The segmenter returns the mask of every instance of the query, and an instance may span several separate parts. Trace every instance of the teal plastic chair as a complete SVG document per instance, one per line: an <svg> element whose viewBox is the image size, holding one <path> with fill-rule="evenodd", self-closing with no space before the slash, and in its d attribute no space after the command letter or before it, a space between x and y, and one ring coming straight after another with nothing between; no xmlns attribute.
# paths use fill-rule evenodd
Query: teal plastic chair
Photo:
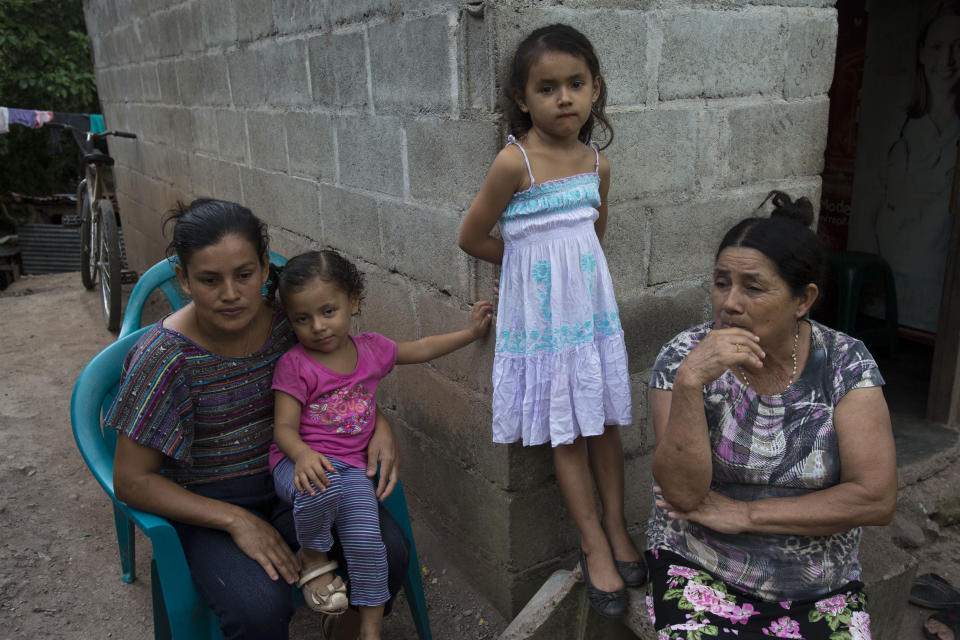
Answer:
<svg viewBox="0 0 960 640"><path fill-rule="evenodd" d="M194 639L222 639L217 618L200 596L193 583L178 536L170 523L164 518L137 510L117 500L113 488L113 457L117 433L102 428L101 417L112 403L118 387L124 358L147 328L139 328L144 304L155 288L162 290L173 309L179 309L189 301L177 285L172 261L163 259L142 275L130 295L118 340L106 348L87 365L77 380L71 403L71 416L76 443L89 468L111 500L113 505L123 582L132 582L136 577L135 554L135 527L140 528L152 541L154 556L150 563L155 638ZM403 485L399 482L383 504L398 523L410 543L409 568L403 587L420 640L432 640L418 560ZM279 266L287 261L281 256L271 253L271 262Z"/></svg>

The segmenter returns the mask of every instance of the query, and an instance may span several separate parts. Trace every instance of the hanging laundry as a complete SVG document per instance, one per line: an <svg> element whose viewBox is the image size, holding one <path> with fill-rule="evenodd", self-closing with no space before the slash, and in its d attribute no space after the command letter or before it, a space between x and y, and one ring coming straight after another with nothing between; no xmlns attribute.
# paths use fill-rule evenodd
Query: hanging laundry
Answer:
<svg viewBox="0 0 960 640"><path fill-rule="evenodd" d="M103 115L101 114L90 114L90 131L93 133L101 133L105 131Z"/></svg>
<svg viewBox="0 0 960 640"><path fill-rule="evenodd" d="M31 110L8 108L8 124L18 124L30 128L34 128L35 124L34 110Z"/></svg>
<svg viewBox="0 0 960 640"><path fill-rule="evenodd" d="M50 122L53 118L53 111L42 111L34 110L34 128L42 127L45 123Z"/></svg>
<svg viewBox="0 0 960 640"><path fill-rule="evenodd" d="M0 107L0 134L9 132L8 123L8 111L7 107Z"/></svg>

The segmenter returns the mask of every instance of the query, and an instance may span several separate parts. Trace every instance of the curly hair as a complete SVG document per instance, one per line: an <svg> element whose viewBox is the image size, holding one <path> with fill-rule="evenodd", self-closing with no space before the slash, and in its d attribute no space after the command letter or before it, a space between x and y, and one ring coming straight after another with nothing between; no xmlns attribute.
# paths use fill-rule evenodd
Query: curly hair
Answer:
<svg viewBox="0 0 960 640"><path fill-rule="evenodd" d="M319 251L310 251L296 256L288 261L279 273L278 290L281 304L289 294L304 289L312 280L319 279L334 284L351 298L356 297L358 303L363 300L364 288L364 277L355 265L336 251L330 248Z"/></svg>

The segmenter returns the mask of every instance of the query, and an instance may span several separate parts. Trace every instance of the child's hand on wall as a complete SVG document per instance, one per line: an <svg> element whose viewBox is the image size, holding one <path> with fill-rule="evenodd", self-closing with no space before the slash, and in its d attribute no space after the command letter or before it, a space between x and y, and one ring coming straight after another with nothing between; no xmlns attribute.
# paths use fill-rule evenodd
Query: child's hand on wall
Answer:
<svg viewBox="0 0 960 640"><path fill-rule="evenodd" d="M493 307L492 302L484 300L485 301L477 301L472 308L472 319L471 326L475 339L479 339L487 334L492 323Z"/></svg>

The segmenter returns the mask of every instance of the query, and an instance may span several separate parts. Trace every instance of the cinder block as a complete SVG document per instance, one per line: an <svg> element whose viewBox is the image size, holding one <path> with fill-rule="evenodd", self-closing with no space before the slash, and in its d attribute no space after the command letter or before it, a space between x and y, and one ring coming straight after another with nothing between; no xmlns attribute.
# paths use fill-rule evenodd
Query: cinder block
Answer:
<svg viewBox="0 0 960 640"><path fill-rule="evenodd" d="M227 54L227 61L232 100L235 106L262 107L266 101L266 94L268 87L273 87L272 79L267 76L264 67L265 48L257 45L250 46L241 44L236 50L231 49Z"/></svg>
<svg viewBox="0 0 960 640"><path fill-rule="evenodd" d="M481 184L499 148L497 123L490 121L454 121L430 118L412 120L406 124L408 166L411 197L421 201L431 201L464 210L468 208Z"/></svg>
<svg viewBox="0 0 960 640"><path fill-rule="evenodd" d="M482 6L479 15L467 10L462 11L460 17L459 51L458 51L460 79L460 110L473 109L489 112L494 109L497 97L496 83L492 67L492 19L488 20Z"/></svg>
<svg viewBox="0 0 960 640"><path fill-rule="evenodd" d="M446 14L395 22L386 22L369 28L369 39L374 105L378 113L407 113L412 110L449 113L454 105L451 93L451 74L450 53L453 42Z"/></svg>
<svg viewBox="0 0 960 640"><path fill-rule="evenodd" d="M146 102L155 102L159 100L161 94L159 80L157 73L157 65L145 63L139 67L140 77L140 82L142 90L142 99Z"/></svg>
<svg viewBox="0 0 960 640"><path fill-rule="evenodd" d="M611 114L610 120L616 136L612 145L605 152L611 164L611 193L615 193L618 200L633 198L648 193L688 190L694 187L696 175L696 125L695 112L691 109L678 108Z"/></svg>
<svg viewBox="0 0 960 640"><path fill-rule="evenodd" d="M306 46L303 40L281 42L271 41L269 45L262 48L264 74L269 83L265 88L265 102L270 105L285 105L308 104L312 101L312 95L308 89L307 72L307 59Z"/></svg>
<svg viewBox="0 0 960 640"><path fill-rule="evenodd" d="M492 391L492 367L494 343L495 343L493 329L486 336L446 356L431 361L430 366L442 375L471 389L486 399L490 398ZM448 295L438 294L435 290L426 289L414 292L414 301L420 329L419 338L458 331L472 327L472 310L469 304Z"/></svg>
<svg viewBox="0 0 960 640"><path fill-rule="evenodd" d="M249 111L247 115L247 130L249 142L251 165L258 168L287 173L288 167L284 126L284 114L277 112Z"/></svg>
<svg viewBox="0 0 960 640"><path fill-rule="evenodd" d="M179 63L174 61L161 61L156 65L160 92L160 101L168 104L179 103L180 97L176 68Z"/></svg>
<svg viewBox="0 0 960 640"><path fill-rule="evenodd" d="M290 112L284 116L290 171L296 174L301 174L315 178L325 182L334 183L336 176L336 160L333 119L328 115L315 112Z"/></svg>
<svg viewBox="0 0 960 640"><path fill-rule="evenodd" d="M656 291L646 290L644 294L621 300L619 304L628 352L630 372L637 372L650 368L664 343L686 328L710 319L709 292L706 286L681 285L660 288Z"/></svg>
<svg viewBox="0 0 960 640"><path fill-rule="evenodd" d="M377 201L370 197L335 187L321 186L322 236L323 241L350 254L360 256L372 263L381 264L380 222Z"/></svg>
<svg viewBox="0 0 960 640"><path fill-rule="evenodd" d="M187 58L182 59L178 67L179 90L182 103L186 105L220 105L229 103L230 91L228 84L228 71L226 59L220 54L210 54L191 59Z"/></svg>
<svg viewBox="0 0 960 640"><path fill-rule="evenodd" d="M332 0L327 3L329 22L334 25L360 21L361 19L384 15L390 12L391 6L390 0Z"/></svg>
<svg viewBox="0 0 960 640"><path fill-rule="evenodd" d="M247 155L247 139L245 119L242 111L231 109L216 109L217 136L219 147L219 154L221 159L234 162L245 163Z"/></svg>
<svg viewBox="0 0 960 640"><path fill-rule="evenodd" d="M507 456L490 442L487 426L489 422L489 406L485 397L450 381L427 365L398 366L391 376L391 386L383 390L382 399L383 406L395 411L403 420L424 437L446 452L446 456L461 465L461 476L465 471L482 477L494 487L506 490ZM377 331L389 335L390 331Z"/></svg>
<svg viewBox="0 0 960 640"><path fill-rule="evenodd" d="M215 198L215 193L214 185L215 179L215 165L218 161L205 156L197 155L191 155L189 158L189 166L192 190L192 195L196 197Z"/></svg>
<svg viewBox="0 0 960 640"><path fill-rule="evenodd" d="M175 15L178 23L183 51L192 53L204 50L205 44L202 33L203 11L202 3L186 3L177 7L172 8L171 12Z"/></svg>
<svg viewBox="0 0 960 640"><path fill-rule="evenodd" d="M431 441L422 437L411 427L405 428L399 420L393 427L401 442L401 465L407 496L426 506L419 510L427 524L450 542L445 551L450 552L462 567L468 567L472 583L502 611L509 609L513 565L512 542L509 532L510 504L516 497L500 490L483 478L465 470L455 454L438 447ZM388 416L393 424L393 416Z"/></svg>
<svg viewBox="0 0 960 640"><path fill-rule="evenodd" d="M790 103L778 102L752 105L731 109L728 115L728 126L723 157L727 160L724 175L724 183L730 187L767 179L775 179L791 176L809 176L819 174L822 170L827 127L829 100L824 96Z"/></svg>
<svg viewBox="0 0 960 640"><path fill-rule="evenodd" d="M779 93L783 71L782 43L780 34L783 14L780 10L760 7L752 7L744 10L732 11L673 11L663 13L663 44L659 80L659 91L661 100L702 97L710 98Z"/></svg>
<svg viewBox="0 0 960 640"><path fill-rule="evenodd" d="M123 145L123 149L130 150L132 147L137 156L132 164L146 175L155 177L160 179L169 180L172 173L168 157L168 153L171 148L167 145L150 142L149 139L139 140L133 145ZM111 154L115 156L119 153L123 153L120 145L111 142Z"/></svg>
<svg viewBox="0 0 960 640"><path fill-rule="evenodd" d="M132 66L117 68L114 78L114 89L117 97L120 101L127 102L141 102L142 94L141 79L136 67Z"/></svg>
<svg viewBox="0 0 960 640"><path fill-rule="evenodd" d="M811 12L791 11L787 13L787 22L789 34L786 44L786 60L784 84L784 97L788 99L827 94L833 80L837 35L837 12L833 8Z"/></svg>
<svg viewBox="0 0 960 640"><path fill-rule="evenodd" d="M690 201L679 204L652 204L650 272L647 284L652 285L694 277L705 277L711 273L716 251L724 234L739 221L751 215L767 194L768 189L755 187L724 193L713 193L709 200ZM697 233L687 233L691 229L696 229Z"/></svg>
<svg viewBox="0 0 960 640"><path fill-rule="evenodd" d="M469 281L466 255L459 248L456 243L460 220L458 216L448 211L427 210L395 201L385 200L379 203L380 220L383 246L383 265L416 280L433 285L442 290L465 299L469 298ZM430 260L423 258L429 255Z"/></svg>
<svg viewBox="0 0 960 640"><path fill-rule="evenodd" d="M346 257L355 263L364 274L365 280L365 293L361 305L360 314L354 317L354 330L364 332L376 332L387 336L394 341L408 341L416 339L419 335L419 327L413 303L411 283L405 278L395 273L390 272L370 263L369 258L362 256L354 248L334 246L328 237L321 239L321 246L331 245ZM389 391L394 397L398 396L396 384Z"/></svg>
<svg viewBox="0 0 960 640"><path fill-rule="evenodd" d="M319 223L317 187L315 183L281 174L254 169L240 168L240 176L244 199L244 204L271 226L281 226L299 231L307 235L318 235Z"/></svg>
<svg viewBox="0 0 960 640"><path fill-rule="evenodd" d="M193 187L190 163L191 155L183 152L178 148L170 148L167 155L170 168L170 175L166 178L170 185L180 191L187 193L193 193Z"/></svg>
<svg viewBox="0 0 960 640"><path fill-rule="evenodd" d="M917 560L894 544L890 539L885 527L864 527L859 556L863 569L862 579L867 597L867 610L871 618L871 626L872 636L878 640L897 640L904 610L904 594L908 593L913 582L917 567Z"/></svg>
<svg viewBox="0 0 960 640"><path fill-rule="evenodd" d="M324 28L326 22L325 17L327 3L319 3L314 0L274 0L273 7L274 22L277 30L280 34L288 34Z"/></svg>
<svg viewBox="0 0 960 640"><path fill-rule="evenodd" d="M217 131L217 119L215 110L208 108L195 108L190 110L194 139L193 150L198 151L217 154L219 150L219 145Z"/></svg>
<svg viewBox="0 0 960 640"><path fill-rule="evenodd" d="M243 199L239 166L231 163L220 161L215 161L215 166L213 191L216 198L232 202L241 202Z"/></svg>
<svg viewBox="0 0 960 640"><path fill-rule="evenodd" d="M240 41L247 41L260 39L273 33L275 29L272 8L272 2L264 2L260 0L235 0L236 8L236 14L237 34Z"/></svg>
<svg viewBox="0 0 960 640"><path fill-rule="evenodd" d="M351 107L366 108L369 103L366 51L363 33L356 32L344 34L325 34L310 38L307 42L313 98L316 103L332 107Z"/></svg>
<svg viewBox="0 0 960 640"><path fill-rule="evenodd" d="M648 412L649 384L649 374L646 370L639 373L632 374L630 378L633 422L628 426L621 427L621 437L625 459L633 459L651 451L654 443L654 434Z"/></svg>
<svg viewBox="0 0 960 640"><path fill-rule="evenodd" d="M180 27L178 17L174 12L166 11L152 14L145 19L144 23L151 26L145 31L144 42L148 48L144 53L149 57L165 57L179 55L185 48L180 35Z"/></svg>
<svg viewBox="0 0 960 640"><path fill-rule="evenodd" d="M238 3L233 0L205 0L200 3L202 10L202 30L204 41L207 46L227 46L236 42L238 38L237 13Z"/></svg>
<svg viewBox="0 0 960 640"><path fill-rule="evenodd" d="M340 117L337 122L338 154L340 165L340 182L347 186L376 191L400 197L404 193L401 138L401 126L398 119L389 117Z"/></svg>
<svg viewBox="0 0 960 640"><path fill-rule="evenodd" d="M611 204L608 208L607 230L603 240L603 249L611 275L615 292L618 297L632 296L642 289L647 280L647 268L650 252L649 227L650 209L636 199L624 202Z"/></svg>

